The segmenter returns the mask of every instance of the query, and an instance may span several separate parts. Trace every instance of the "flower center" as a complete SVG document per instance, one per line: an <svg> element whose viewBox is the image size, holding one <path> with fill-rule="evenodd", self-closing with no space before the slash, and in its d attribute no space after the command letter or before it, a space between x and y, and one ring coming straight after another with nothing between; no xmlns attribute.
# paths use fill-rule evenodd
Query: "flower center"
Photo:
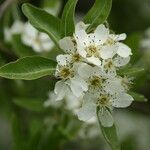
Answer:
<svg viewBox="0 0 150 150"><path fill-rule="evenodd" d="M98 49L95 45L91 45L86 48L87 55L85 56L90 57L92 56L99 57L99 54Z"/></svg>
<svg viewBox="0 0 150 150"><path fill-rule="evenodd" d="M113 62L111 61L113 60L108 60L104 66L104 69L105 67L106 71L111 70L114 66Z"/></svg>
<svg viewBox="0 0 150 150"><path fill-rule="evenodd" d="M115 43L115 42L112 38L108 38L106 42L105 41L104 45L114 45Z"/></svg>
<svg viewBox="0 0 150 150"><path fill-rule="evenodd" d="M73 71L68 67L64 67L60 70L59 74L62 79L69 79L67 78L73 77Z"/></svg>
<svg viewBox="0 0 150 150"><path fill-rule="evenodd" d="M72 55L72 58L73 62L79 62L81 59L80 55L76 53L77 54Z"/></svg>
<svg viewBox="0 0 150 150"><path fill-rule="evenodd" d="M100 77L96 76L92 76L90 79L90 85L96 87L102 86L101 85L103 81Z"/></svg>
<svg viewBox="0 0 150 150"><path fill-rule="evenodd" d="M96 103L98 106L105 107L109 105L109 97L107 95L103 95L101 96L97 99L97 103Z"/></svg>
<svg viewBox="0 0 150 150"><path fill-rule="evenodd" d="M122 78L121 83L121 84L125 89L127 92L130 88L130 85L133 83L129 80L131 79L128 79L126 76Z"/></svg>

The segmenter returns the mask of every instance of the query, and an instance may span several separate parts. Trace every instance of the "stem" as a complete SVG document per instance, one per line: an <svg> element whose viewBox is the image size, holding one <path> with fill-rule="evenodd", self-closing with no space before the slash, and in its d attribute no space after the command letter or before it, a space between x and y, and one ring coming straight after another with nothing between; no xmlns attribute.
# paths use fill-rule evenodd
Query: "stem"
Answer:
<svg viewBox="0 0 150 150"><path fill-rule="evenodd" d="M6 0L1 4L0 9L0 20L3 15L8 6L9 6L15 1L13 0Z"/></svg>
<svg viewBox="0 0 150 150"><path fill-rule="evenodd" d="M114 126L108 127L103 127L100 120L98 115L99 109L99 107L97 107L96 112L99 125L103 135L107 143L108 143L112 150L121 150L121 149L117 135L116 128L114 124L112 125Z"/></svg>

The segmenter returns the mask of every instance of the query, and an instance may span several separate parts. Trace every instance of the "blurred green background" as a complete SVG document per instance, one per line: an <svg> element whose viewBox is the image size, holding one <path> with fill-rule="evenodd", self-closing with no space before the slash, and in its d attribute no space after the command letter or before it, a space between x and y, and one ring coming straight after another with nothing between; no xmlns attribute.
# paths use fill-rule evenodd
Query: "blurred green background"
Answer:
<svg viewBox="0 0 150 150"><path fill-rule="evenodd" d="M52 90L56 81L48 77L44 78L32 81L11 80L0 78L0 150L73 150L77 149L82 150L109 150L109 148L105 142L97 124L90 123L88 124L81 122L76 117L63 103L57 107L51 106L45 109L42 103L49 98L49 91ZM135 75L134 83L132 87L134 90L144 95L148 99L150 99L150 35L147 35L146 31L150 26L150 0L113 0L112 10L108 19L109 27L116 33L127 33L128 37L125 42L132 48L133 54L131 62L133 66L141 67L145 69L143 72ZM32 53L31 54L32 48L22 44L19 35L14 36L12 42L6 42L4 35L4 28L11 28L11 27L15 20L19 19L23 22L27 21L27 20L21 11L21 6L24 2L28 2L34 5L42 8L49 7L50 11L58 1L59 4L57 9L56 15L61 16L62 10L67 0L0 0L0 66L11 61L15 60L21 56L17 49L28 49L30 52L23 55L39 55L50 58L55 59L55 57L59 51L54 47L50 52ZM122 150L149 150L150 144L149 140L150 138L150 102L140 102L140 98L138 102L133 102L132 106L125 110L117 110L114 114L121 144ZM79 0L76 9L76 20L80 21L86 12L90 9L94 2L94 0ZM149 39L149 48L142 47L142 41ZM33 102L33 107L27 104Z"/></svg>

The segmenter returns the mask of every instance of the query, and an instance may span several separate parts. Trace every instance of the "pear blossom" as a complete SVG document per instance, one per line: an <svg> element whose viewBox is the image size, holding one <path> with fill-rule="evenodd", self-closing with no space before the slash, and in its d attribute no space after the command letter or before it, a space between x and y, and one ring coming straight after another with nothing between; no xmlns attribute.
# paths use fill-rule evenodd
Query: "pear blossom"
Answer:
<svg viewBox="0 0 150 150"><path fill-rule="evenodd" d="M39 32L38 30L34 28L31 24L27 22L28 23L25 23L24 31L21 36L22 42L26 45L30 46L37 52L47 51L51 50L54 45L54 44L47 34Z"/></svg>
<svg viewBox="0 0 150 150"><path fill-rule="evenodd" d="M21 21L17 20L16 20L11 27L11 28L6 27L4 30L4 34L5 40L6 42L10 42L12 38L13 35L16 34L21 34L22 33L24 29L24 25Z"/></svg>
<svg viewBox="0 0 150 150"><path fill-rule="evenodd" d="M44 106L47 107L51 106L57 108L61 107L64 103L65 100L65 108L67 108L69 110L73 111L74 113L78 113L77 112L81 105L82 97L82 96L78 98L70 92L67 93L64 98L64 101L56 101L57 97L57 95L53 92L55 91L50 91L52 92L49 92L48 96L49 96L47 100L44 102Z"/></svg>
<svg viewBox="0 0 150 150"><path fill-rule="evenodd" d="M103 70L109 75L112 76L116 76L116 69L117 71L120 67L124 66L129 63L130 59L130 56L126 58L120 57L121 56L117 56L109 59L102 60L102 65L101 65Z"/></svg>
<svg viewBox="0 0 150 150"><path fill-rule="evenodd" d="M84 59L79 55L79 53L77 51L76 46L76 42L74 38L68 37L66 37L64 38L59 41L59 45L61 49L63 49L65 53L68 53L66 54L58 55L56 59L59 61L61 61L61 63L66 64L68 62L73 63L82 62L80 61Z"/></svg>
<svg viewBox="0 0 150 150"><path fill-rule="evenodd" d="M93 91L93 95L96 92L102 91L102 90L107 92L110 93L119 92L117 91L122 92L124 91L124 88L121 83L122 83L120 79L117 77L111 77L107 75L108 74L104 72L101 68L97 67L98 66L93 67L87 64L83 64L79 67L78 71L79 75L86 81L89 91Z"/></svg>
<svg viewBox="0 0 150 150"><path fill-rule="evenodd" d="M76 38L77 45L77 49L78 53L90 63L99 66L101 65L101 59L106 59L113 58L116 54L124 58L126 58L132 55L131 50L128 46L118 41L124 40L126 37L126 35L124 34L117 35L111 34L109 33L109 29L107 28L102 24L97 27L93 33L91 33L87 34L85 30L86 29L86 25L81 25L81 23L79 24L77 24L76 30L74 36L75 40ZM80 25L81 27L80 28L78 26Z"/></svg>
<svg viewBox="0 0 150 150"><path fill-rule="evenodd" d="M77 71L76 71L79 64L72 65L71 62L67 61L65 65L64 62L61 57L57 57L57 60L58 64L56 68L55 76L59 79L62 79L56 83L54 91L57 96L58 96L56 100L61 100L66 96L68 92L72 92L76 97L78 97L82 96L83 92L86 91L87 91L87 86L85 81L78 75Z"/></svg>
<svg viewBox="0 0 150 150"><path fill-rule="evenodd" d="M110 56L114 56L116 54L123 58L126 58L130 56L131 55L132 55L131 49L125 44L119 41L125 40L126 38L126 34L124 33L122 34L117 35L115 34L109 34L105 43L104 42L105 47L102 49L101 54L103 59L113 58Z"/></svg>
<svg viewBox="0 0 150 150"><path fill-rule="evenodd" d="M102 50L103 44L107 39L108 34L108 30L103 26L105 25L101 25L98 27L97 28L94 33L88 34L86 32L83 28L77 28L80 30L76 30L75 34L74 35L75 38L77 42L77 50L80 55L84 58L86 58L87 61L95 65L100 66L101 64L101 59L100 61L101 56L100 52L101 48Z"/></svg>
<svg viewBox="0 0 150 150"><path fill-rule="evenodd" d="M112 111L114 107L119 108L123 108L127 107L132 103L133 99L129 94L124 93L120 93L108 94L104 92L103 92L92 94L89 92L88 92L84 95L83 99L83 103L82 106L77 114L80 120L86 121L92 118L93 117L95 117L97 113L102 125L106 127L108 127L112 126L114 121L112 116L111 111Z"/></svg>
<svg viewBox="0 0 150 150"><path fill-rule="evenodd" d="M69 101L68 95L72 95L76 100L80 97L82 97L82 104L80 108L77 113L79 119L83 121L87 121L98 116L100 121L103 126L108 127L113 126L113 121L112 112L114 108L123 108L127 107L132 103L133 99L127 92L128 92L131 82L130 78L119 76L116 71L130 62L130 55L132 55L131 49L126 45L120 42L126 38L126 34L120 34L118 35L110 33L109 29L102 24L97 27L93 32L87 33L86 30L89 26L87 23L87 25L80 21L75 28L75 33L69 37L65 37L59 41L59 45L61 49L66 53L64 54L60 54L56 57L57 65L55 75L59 80L56 84L54 89L55 97L56 101L64 99L67 97L68 101Z"/></svg>

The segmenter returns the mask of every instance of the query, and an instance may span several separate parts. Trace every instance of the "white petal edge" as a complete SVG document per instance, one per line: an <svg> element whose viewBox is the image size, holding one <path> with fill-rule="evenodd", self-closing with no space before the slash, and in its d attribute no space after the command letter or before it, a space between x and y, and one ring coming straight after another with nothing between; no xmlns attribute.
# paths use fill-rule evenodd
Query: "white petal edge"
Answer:
<svg viewBox="0 0 150 150"><path fill-rule="evenodd" d="M132 96L126 93L120 93L116 95L116 99L113 100L112 103L113 106L119 108L124 108L130 106L133 100L134 100Z"/></svg>
<svg viewBox="0 0 150 150"><path fill-rule="evenodd" d="M132 55L131 49L126 45L122 43L117 43L118 48L117 53L119 56L124 57L125 57L125 58L130 56L131 55Z"/></svg>
<svg viewBox="0 0 150 150"><path fill-rule="evenodd" d="M130 56L129 56L125 58L123 57L118 56L114 58L114 64L116 67L120 67L125 65L129 63L130 59Z"/></svg>
<svg viewBox="0 0 150 150"><path fill-rule="evenodd" d="M106 127L110 127L113 126L114 120L111 114L106 108L102 108L102 110L99 110L98 115L99 118L102 125L102 126Z"/></svg>
<svg viewBox="0 0 150 150"><path fill-rule="evenodd" d="M73 58L68 54L63 54L65 55L61 54L63 55L58 55L56 58L56 59L58 63L58 64L63 66L66 65L71 62L71 58Z"/></svg>
<svg viewBox="0 0 150 150"><path fill-rule="evenodd" d="M86 103L86 104L82 106L82 109L81 107L78 113L77 113L79 120L86 121L87 121L92 118L92 117L96 115L96 105L95 105L92 103Z"/></svg>
<svg viewBox="0 0 150 150"><path fill-rule="evenodd" d="M56 95L56 101L62 100L65 96L67 90L67 86L64 81L58 81L55 85L54 91Z"/></svg>
<svg viewBox="0 0 150 150"><path fill-rule="evenodd" d="M64 38L59 41L59 45L61 49L62 49L67 53L74 53L75 52L75 48L74 44L71 39L70 37L66 37Z"/></svg>

